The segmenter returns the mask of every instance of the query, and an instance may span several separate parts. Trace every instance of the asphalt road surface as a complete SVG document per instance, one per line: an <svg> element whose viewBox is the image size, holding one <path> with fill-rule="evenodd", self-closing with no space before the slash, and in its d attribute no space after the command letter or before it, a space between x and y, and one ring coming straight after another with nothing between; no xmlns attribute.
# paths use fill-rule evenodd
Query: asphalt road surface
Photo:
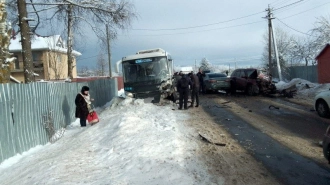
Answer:
<svg viewBox="0 0 330 185"><path fill-rule="evenodd" d="M330 184L330 165L328 165L326 160L323 156L322 149L318 143L322 139L327 127L330 123L329 119L320 118L313 109L312 104L299 103L299 100L293 101L281 97L273 98L260 96L250 97L242 94L237 96L228 96L221 94L208 94L200 97L201 106L206 112L212 116L214 120L227 130L244 148L246 148L255 159L260 162L283 184L296 184L303 185L318 184L323 185Z"/></svg>

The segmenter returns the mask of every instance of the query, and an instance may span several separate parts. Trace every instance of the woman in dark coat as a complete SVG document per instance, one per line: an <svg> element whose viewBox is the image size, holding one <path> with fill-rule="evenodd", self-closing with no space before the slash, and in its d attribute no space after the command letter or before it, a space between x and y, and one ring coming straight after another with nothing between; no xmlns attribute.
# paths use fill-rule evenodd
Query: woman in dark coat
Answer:
<svg viewBox="0 0 330 185"><path fill-rule="evenodd" d="M89 113L89 112L86 100L85 99L83 96L88 96L89 92L89 87L85 86L83 86L80 93L78 93L75 99L76 110L75 115L76 118L80 118L80 123L81 127L86 127L86 120Z"/></svg>

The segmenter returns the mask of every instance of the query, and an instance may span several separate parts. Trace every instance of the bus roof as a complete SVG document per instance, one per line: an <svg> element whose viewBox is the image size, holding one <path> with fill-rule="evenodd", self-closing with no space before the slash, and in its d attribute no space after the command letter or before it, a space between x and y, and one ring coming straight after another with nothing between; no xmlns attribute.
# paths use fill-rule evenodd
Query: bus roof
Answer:
<svg viewBox="0 0 330 185"><path fill-rule="evenodd" d="M160 48L156 48L158 49L143 50L139 51L134 55L127 56L122 58L123 63L124 61L133 60L141 58L157 57L160 56L168 56L168 53L164 50Z"/></svg>

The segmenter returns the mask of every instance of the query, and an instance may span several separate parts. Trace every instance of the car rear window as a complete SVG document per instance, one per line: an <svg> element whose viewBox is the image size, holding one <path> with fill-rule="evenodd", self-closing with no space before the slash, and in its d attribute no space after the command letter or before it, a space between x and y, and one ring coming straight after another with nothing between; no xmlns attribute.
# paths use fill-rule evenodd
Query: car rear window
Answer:
<svg viewBox="0 0 330 185"><path fill-rule="evenodd" d="M224 74L219 74L221 73L217 74L208 74L209 78L213 78L222 77L226 77L226 75Z"/></svg>

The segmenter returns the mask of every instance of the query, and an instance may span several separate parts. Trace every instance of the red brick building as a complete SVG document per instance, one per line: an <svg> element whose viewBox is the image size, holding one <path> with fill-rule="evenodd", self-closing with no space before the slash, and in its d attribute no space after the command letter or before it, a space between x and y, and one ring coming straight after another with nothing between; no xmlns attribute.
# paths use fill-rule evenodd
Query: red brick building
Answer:
<svg viewBox="0 0 330 185"><path fill-rule="evenodd" d="M318 70L318 83L322 84L323 83L330 83L330 44L327 44L324 48L316 57L316 58L318 65L317 64Z"/></svg>

